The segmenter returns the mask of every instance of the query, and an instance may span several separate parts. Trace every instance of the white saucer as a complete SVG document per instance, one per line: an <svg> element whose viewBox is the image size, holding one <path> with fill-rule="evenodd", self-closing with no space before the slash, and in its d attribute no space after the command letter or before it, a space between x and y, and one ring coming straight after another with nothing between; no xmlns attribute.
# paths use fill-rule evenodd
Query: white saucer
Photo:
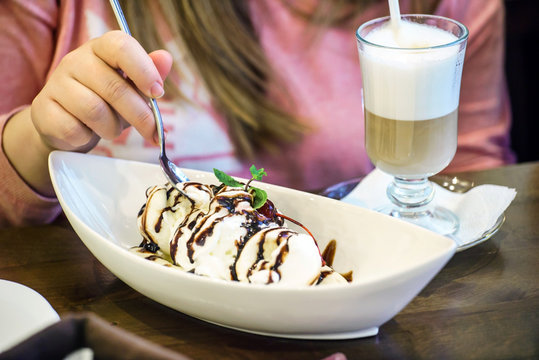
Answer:
<svg viewBox="0 0 539 360"><path fill-rule="evenodd" d="M350 193L358 184L363 178L356 178L338 183L327 188L320 192L320 195L338 200L340 200ZM486 231L480 236L473 240L462 244L452 236L448 236L457 242L456 252L460 252L471 248L486 241L499 231L505 221L505 214L502 213L493 226ZM463 193L465 192L474 186L472 182L460 179L459 181L465 183L465 189L461 187L458 191L448 186L441 186L452 192ZM364 204L356 203L356 205L366 207Z"/></svg>
<svg viewBox="0 0 539 360"><path fill-rule="evenodd" d="M500 230L500 229L502 225L505 221L505 216L503 213L497 220L495 224L492 227L482 234L482 236L472 241L465 244L459 245L457 247L456 252L459 252L468 249L484 242L489 239Z"/></svg>
<svg viewBox="0 0 539 360"><path fill-rule="evenodd" d="M21 284L5 280L0 280L0 353L8 349L32 335L54 323L59 321L59 316L43 296L30 288Z"/></svg>

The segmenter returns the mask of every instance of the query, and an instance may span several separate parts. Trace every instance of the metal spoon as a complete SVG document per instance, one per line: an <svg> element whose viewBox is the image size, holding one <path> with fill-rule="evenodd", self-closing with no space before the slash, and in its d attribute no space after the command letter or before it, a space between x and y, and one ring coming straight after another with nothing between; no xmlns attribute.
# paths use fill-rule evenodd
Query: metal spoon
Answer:
<svg viewBox="0 0 539 360"><path fill-rule="evenodd" d="M464 193L473 188L475 184L473 181L467 180L456 176L452 176L442 175L438 174L433 176L428 179L433 182L450 191L458 193Z"/></svg>
<svg viewBox="0 0 539 360"><path fill-rule="evenodd" d="M429 178L429 180L452 192L460 193L464 193L474 187L474 182L454 176L441 175L437 174ZM339 200L344 197L354 189L363 178L355 178L332 185L322 190L319 194L328 197Z"/></svg>
<svg viewBox="0 0 539 360"><path fill-rule="evenodd" d="M149 99L151 108L156 124L160 149L159 161L162 169L169 182L175 187L179 183L189 181L188 177L171 161L167 158L165 150L165 142L163 124L161 115L156 101L153 97ZM121 7L117 0L109 0L121 30L131 36L131 33Z"/></svg>

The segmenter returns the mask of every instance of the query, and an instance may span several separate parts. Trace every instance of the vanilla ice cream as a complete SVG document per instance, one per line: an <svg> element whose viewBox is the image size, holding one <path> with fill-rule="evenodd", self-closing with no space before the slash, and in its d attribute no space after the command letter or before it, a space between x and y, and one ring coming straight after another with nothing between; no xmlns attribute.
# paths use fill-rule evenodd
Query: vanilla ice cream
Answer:
<svg viewBox="0 0 539 360"><path fill-rule="evenodd" d="M281 217L268 218L252 207L253 197L245 188L225 186L211 186L195 182L187 182L178 185L180 190L168 185L150 187L145 194L147 198L138 215L138 227L144 239L140 247L132 249L134 253L163 265L177 267L185 271L204 276L219 279L261 284L275 284L295 286L347 282L345 278L324 263L317 245L312 236L287 228Z"/></svg>

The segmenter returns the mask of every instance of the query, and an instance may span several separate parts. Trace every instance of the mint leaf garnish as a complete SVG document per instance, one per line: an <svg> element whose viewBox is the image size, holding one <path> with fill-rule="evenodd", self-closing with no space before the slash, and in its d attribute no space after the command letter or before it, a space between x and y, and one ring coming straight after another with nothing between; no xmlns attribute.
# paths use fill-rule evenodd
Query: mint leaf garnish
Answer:
<svg viewBox="0 0 539 360"><path fill-rule="evenodd" d="M225 185L233 187L241 187L244 185L233 178L227 174L219 170L214 168L213 170L215 175L219 181L223 183Z"/></svg>
<svg viewBox="0 0 539 360"><path fill-rule="evenodd" d="M254 191L253 208L257 209L261 207L266 203L267 199L267 195L266 191L263 190L255 187L251 187L250 190Z"/></svg>
<svg viewBox="0 0 539 360"><path fill-rule="evenodd" d="M265 168L257 169L254 164L250 167L250 171L253 179L260 181L261 180L263 176L267 176L267 174L264 169Z"/></svg>
<svg viewBox="0 0 539 360"><path fill-rule="evenodd" d="M260 181L263 176L267 176L267 174L264 169L265 168L257 169L253 164L250 168L250 170L252 177L245 185L245 191L250 192L253 197L253 208L257 209L264 205L267 200L267 193L263 190L249 185L254 180ZM214 168L213 170L215 175L219 181L228 186L235 187L241 187L244 185L239 182L229 175L219 170Z"/></svg>

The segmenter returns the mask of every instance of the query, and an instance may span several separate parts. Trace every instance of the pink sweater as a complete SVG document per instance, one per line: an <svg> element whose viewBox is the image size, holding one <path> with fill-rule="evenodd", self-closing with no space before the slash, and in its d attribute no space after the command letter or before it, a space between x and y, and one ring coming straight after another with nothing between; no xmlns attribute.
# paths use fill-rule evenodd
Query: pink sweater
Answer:
<svg viewBox="0 0 539 360"><path fill-rule="evenodd" d="M302 142L284 147L279 154L262 154L254 163L269 172L268 182L306 190L319 189L334 183L366 174L372 169L364 148L363 118L361 95L361 77L354 30L329 29L312 43L308 42L310 30L305 22L291 14L278 0L253 1L251 5L252 18L270 62L279 73L295 103L297 115L308 119L314 130L306 135ZM117 27L107 1L77 0L57 0L16 1L0 1L0 115L0 132L12 114L29 105L61 58L87 40ZM469 28L470 34L463 73L459 119L458 152L447 171L464 171L498 166L514 160L508 142L510 115L503 71L503 7L500 0L442 0L436 13L462 22ZM249 165L236 158L222 117L212 109L207 92L200 84L195 73L178 84L191 100L190 104L160 101L160 106L168 132L169 154L182 167L210 170L215 167L239 176L246 176ZM42 197L27 186L12 167L2 149L0 156L0 225L46 222L55 218L60 210L56 200ZM92 152L110 156L156 162L158 149L147 144L133 129L128 129L115 141L101 141ZM388 15L387 1L383 0L365 11L358 20L358 24L373 18ZM401 13L409 12L409 1L401 0Z"/></svg>

